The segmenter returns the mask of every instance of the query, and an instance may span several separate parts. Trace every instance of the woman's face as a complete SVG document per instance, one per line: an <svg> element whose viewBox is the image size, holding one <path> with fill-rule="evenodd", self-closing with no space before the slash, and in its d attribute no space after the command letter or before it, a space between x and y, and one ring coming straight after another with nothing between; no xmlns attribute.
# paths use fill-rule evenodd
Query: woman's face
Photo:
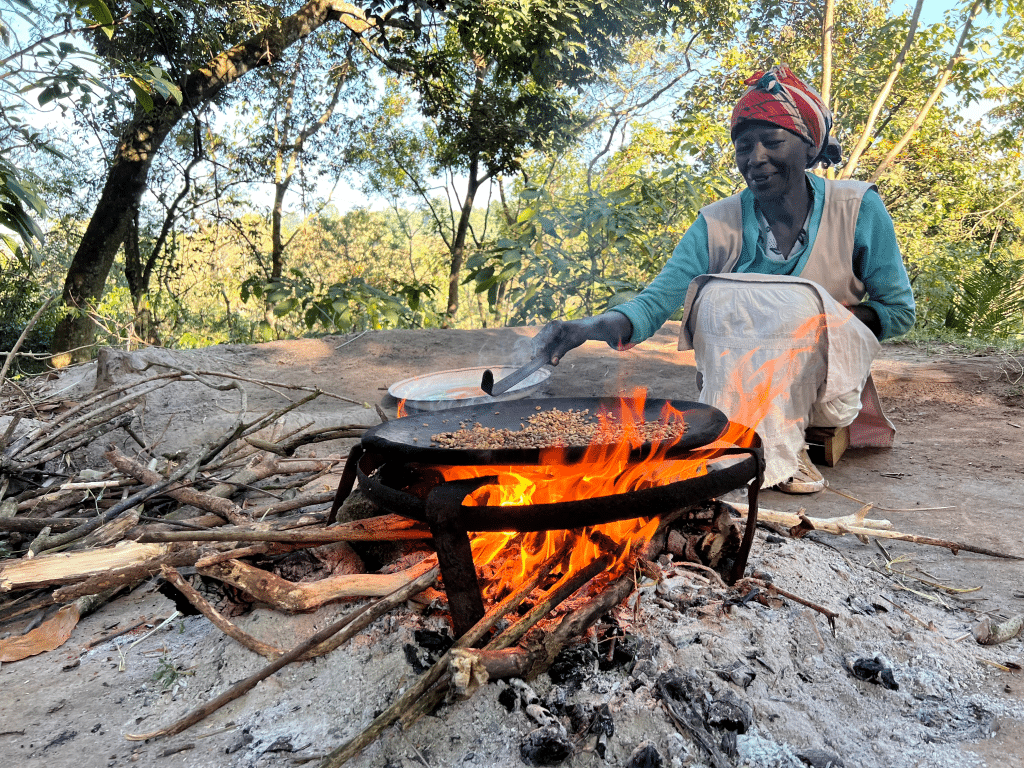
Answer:
<svg viewBox="0 0 1024 768"><path fill-rule="evenodd" d="M787 130L768 123L750 122L742 126L734 141L736 166L752 192L760 202L780 199L804 184L804 172L814 153L814 148L797 135Z"/></svg>

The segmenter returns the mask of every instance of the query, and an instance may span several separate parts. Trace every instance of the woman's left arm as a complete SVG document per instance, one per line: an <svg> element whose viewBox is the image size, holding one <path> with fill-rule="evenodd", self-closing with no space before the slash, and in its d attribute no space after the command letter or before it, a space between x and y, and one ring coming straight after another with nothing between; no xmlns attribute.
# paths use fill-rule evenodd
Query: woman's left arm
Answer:
<svg viewBox="0 0 1024 768"><path fill-rule="evenodd" d="M850 309L882 340L903 334L913 326L916 318L915 301L899 247L891 218L877 192L873 189L864 194L855 231L854 270L869 294L863 303Z"/></svg>

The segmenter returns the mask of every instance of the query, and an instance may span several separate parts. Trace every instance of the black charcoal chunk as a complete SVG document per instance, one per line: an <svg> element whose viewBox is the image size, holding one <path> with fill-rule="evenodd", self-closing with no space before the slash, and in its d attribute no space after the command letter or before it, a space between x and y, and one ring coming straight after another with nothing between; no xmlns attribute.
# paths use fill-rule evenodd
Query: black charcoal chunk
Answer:
<svg viewBox="0 0 1024 768"><path fill-rule="evenodd" d="M859 658L854 661L850 669L851 673L857 678L864 681L879 684L890 690L898 690L899 686L896 680L892 669L876 655L874 658Z"/></svg>
<svg viewBox="0 0 1024 768"><path fill-rule="evenodd" d="M573 744L563 730L556 727L548 726L536 730L530 733L520 748L520 755L523 761L530 765L539 766L551 766L559 764L568 758L573 753Z"/></svg>
<svg viewBox="0 0 1024 768"><path fill-rule="evenodd" d="M650 742L642 742L631 754L626 764L626 768L661 768L664 764L663 759L656 747Z"/></svg>
<svg viewBox="0 0 1024 768"><path fill-rule="evenodd" d="M577 688L594 673L597 661L595 651L588 645L578 645L565 648L558 654L548 671L550 679L557 684L563 684L573 688Z"/></svg>

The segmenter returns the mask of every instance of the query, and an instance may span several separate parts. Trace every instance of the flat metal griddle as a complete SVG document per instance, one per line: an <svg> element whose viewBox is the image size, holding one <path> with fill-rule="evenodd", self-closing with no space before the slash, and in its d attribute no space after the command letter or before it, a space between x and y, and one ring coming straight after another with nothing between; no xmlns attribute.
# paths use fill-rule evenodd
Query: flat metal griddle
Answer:
<svg viewBox="0 0 1024 768"><path fill-rule="evenodd" d="M510 464L529 465L542 463L541 453L551 449L533 448L508 448L484 449L443 447L432 444L432 435L456 431L462 426L469 428L477 424L487 428L521 430L531 416L546 410L588 410L591 418L597 423L597 414L602 408L621 419L622 405L620 398L562 398L531 399L455 408L403 417L379 425L365 432L360 442L366 450L407 461L443 465L501 465ZM662 422L661 412L667 403L683 413L687 429L667 455L672 456L703 447L720 436L728 425L728 419L722 412L708 405L694 402L656 399L646 401L643 413L645 422ZM585 445L565 447L566 458L570 461L581 459L587 449ZM631 459L638 460L645 458L654 448L648 443L631 452Z"/></svg>

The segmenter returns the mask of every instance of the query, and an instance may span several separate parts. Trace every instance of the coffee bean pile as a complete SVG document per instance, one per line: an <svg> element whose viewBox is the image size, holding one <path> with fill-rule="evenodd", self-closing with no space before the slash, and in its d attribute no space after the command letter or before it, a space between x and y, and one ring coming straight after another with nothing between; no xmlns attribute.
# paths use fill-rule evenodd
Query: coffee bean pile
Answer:
<svg viewBox="0 0 1024 768"><path fill-rule="evenodd" d="M458 430L431 435L432 444L439 447L459 449L539 448L612 444L623 441L626 430L611 416L603 424L593 419L588 409L563 411L555 409L536 412L519 430L485 427L478 423L470 425L462 421ZM685 425L680 422L667 423L654 422L641 424L637 430L643 442L656 442L678 439L685 431Z"/></svg>

